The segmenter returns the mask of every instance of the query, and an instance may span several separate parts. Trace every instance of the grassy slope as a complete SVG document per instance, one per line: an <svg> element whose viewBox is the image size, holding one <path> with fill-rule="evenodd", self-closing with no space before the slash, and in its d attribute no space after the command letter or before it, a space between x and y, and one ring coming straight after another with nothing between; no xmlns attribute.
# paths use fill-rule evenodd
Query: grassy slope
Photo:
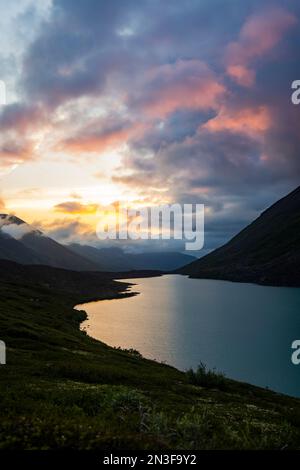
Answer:
<svg viewBox="0 0 300 470"><path fill-rule="evenodd" d="M114 349L92 339L79 330L79 324L85 317L85 313L72 310L74 305L87 300L89 296L85 286L83 292L71 282L65 282L62 288L29 275L27 285L16 276L4 276L2 271L2 279L0 283L0 323L1 339L7 343L7 366L0 366L0 449L76 448L93 449L153 449L276 448L300 448L300 401L251 386L228 380L218 389L195 386L188 383L187 375L171 367L141 358L134 354ZM102 281L97 296L101 298L119 295L124 286L102 276ZM90 295L95 298L95 291L92 285ZM58 276L63 277L62 271L57 270Z"/></svg>

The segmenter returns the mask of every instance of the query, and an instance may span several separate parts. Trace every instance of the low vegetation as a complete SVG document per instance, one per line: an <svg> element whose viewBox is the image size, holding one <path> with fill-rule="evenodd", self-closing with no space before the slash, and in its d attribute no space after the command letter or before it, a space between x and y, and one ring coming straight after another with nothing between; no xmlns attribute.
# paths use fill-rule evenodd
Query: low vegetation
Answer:
<svg viewBox="0 0 300 470"><path fill-rule="evenodd" d="M226 389L226 383L225 375L220 372L217 372L214 370L207 369L206 365L201 361L196 371L190 369L186 372L187 378L189 383L209 388L216 388L220 390Z"/></svg>
<svg viewBox="0 0 300 470"><path fill-rule="evenodd" d="M0 324L1 338L7 344L7 365L0 366L0 449L7 449L201 449L294 449L300 447L300 400L277 394L267 390L230 380L217 372L207 370L202 363L196 371L181 372L172 367L144 359L135 351L112 348L90 338L79 329L80 322L85 318L85 312L73 310L74 305L87 300L88 294L86 283L84 293L72 282L65 281L62 289L52 276L52 281L28 276L26 282L18 276L14 279L10 271L9 280L3 270L0 285ZM120 294L122 285L109 279L104 279L98 290L98 298ZM91 297L95 297L94 285Z"/></svg>

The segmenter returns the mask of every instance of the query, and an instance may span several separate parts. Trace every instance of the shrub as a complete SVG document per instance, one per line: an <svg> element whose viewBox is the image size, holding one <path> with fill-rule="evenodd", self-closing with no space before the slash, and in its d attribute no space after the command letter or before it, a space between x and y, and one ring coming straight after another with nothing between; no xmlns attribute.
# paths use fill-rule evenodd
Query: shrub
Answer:
<svg viewBox="0 0 300 470"><path fill-rule="evenodd" d="M132 348L127 349L125 348L117 347L113 349L118 349L116 350L121 351L130 355L137 358L143 358L142 354L137 350Z"/></svg>
<svg viewBox="0 0 300 470"><path fill-rule="evenodd" d="M189 369L186 373L187 378L189 383L195 385L211 388L225 389L226 385L226 379L224 374L220 372L216 372L213 368L213 370L208 369L204 363L201 362L195 372L193 369Z"/></svg>

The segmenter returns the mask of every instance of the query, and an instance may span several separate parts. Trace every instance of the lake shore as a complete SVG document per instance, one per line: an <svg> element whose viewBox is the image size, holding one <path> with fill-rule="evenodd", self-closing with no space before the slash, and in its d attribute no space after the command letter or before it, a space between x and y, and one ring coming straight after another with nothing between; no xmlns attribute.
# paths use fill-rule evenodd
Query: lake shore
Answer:
<svg viewBox="0 0 300 470"><path fill-rule="evenodd" d="M98 298L109 298L122 294L123 284L93 273L90 278L78 273L68 273L62 270L37 271L23 267L12 267L8 275L3 270L0 285L0 325L2 338L7 346L7 364L1 368L0 381L1 392L0 449L134 449L261 449L300 448L300 400L227 379L222 384L197 385L190 383L187 375L172 367L142 358L132 353L112 348L87 336L79 329L84 313L74 310L73 306L95 297L95 287L98 282Z"/></svg>
<svg viewBox="0 0 300 470"><path fill-rule="evenodd" d="M197 280L178 275L165 275L159 278L125 279L129 284L137 284L130 289L140 292L138 296L99 302L90 302L78 307L88 312L88 319L81 325L91 337L113 347L132 348L141 352L144 357L166 363L183 370L197 366L201 360L211 369L216 369L237 380L272 389L293 396L299 396L300 378L297 367L291 361L291 342L300 334L300 321L297 313L300 307L300 289L270 287L247 283L234 283L229 281Z"/></svg>

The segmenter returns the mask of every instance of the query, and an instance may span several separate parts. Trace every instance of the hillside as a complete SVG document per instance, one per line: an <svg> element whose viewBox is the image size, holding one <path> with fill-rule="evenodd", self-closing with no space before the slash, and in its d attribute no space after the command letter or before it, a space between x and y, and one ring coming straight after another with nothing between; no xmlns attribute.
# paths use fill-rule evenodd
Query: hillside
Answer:
<svg viewBox="0 0 300 470"><path fill-rule="evenodd" d="M218 279L283 286L300 286L300 187L299 187L267 209L254 221L226 244L207 255L177 271L182 274L186 274L192 277Z"/></svg>
<svg viewBox="0 0 300 470"><path fill-rule="evenodd" d="M110 451L148 449L152 450L169 449L299 449L300 435L300 400L228 379L214 373L202 374L185 373L163 364L144 359L136 352L112 348L89 337L78 328L86 316L85 312L74 310L73 306L95 297L96 290L98 300L126 295L127 284L116 282L108 275L96 273L73 273L53 268L21 266L3 260L0 264L0 322L1 338L7 345L7 364L0 367L0 449L18 450L23 449L89 449Z"/></svg>

